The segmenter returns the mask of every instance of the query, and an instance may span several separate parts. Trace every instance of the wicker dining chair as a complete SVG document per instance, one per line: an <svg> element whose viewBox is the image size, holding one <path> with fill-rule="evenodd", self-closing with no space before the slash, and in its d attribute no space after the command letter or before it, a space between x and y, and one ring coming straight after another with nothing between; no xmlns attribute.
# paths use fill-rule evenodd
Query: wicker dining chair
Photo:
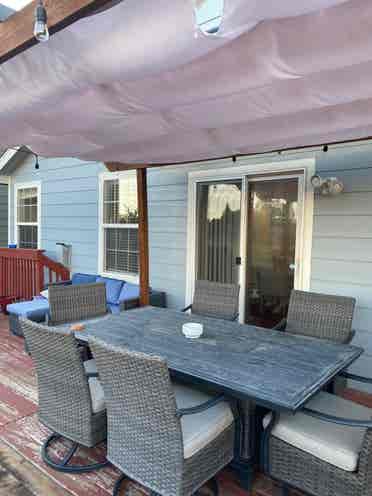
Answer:
<svg viewBox="0 0 372 496"><path fill-rule="evenodd" d="M261 453L263 470L269 476L281 482L283 496L289 496L291 487L311 496L372 496L372 410L337 396L321 391L298 413L294 415L286 413L277 414L269 413L265 419ZM345 377L372 384L372 380L345 373Z"/></svg>
<svg viewBox="0 0 372 496"><path fill-rule="evenodd" d="M151 495L174 496L188 496L193 494L233 459L235 425L232 410L223 395L214 397L185 386L172 384L167 364L162 358L108 345L97 339L91 338L89 343L96 361L97 367L104 390L107 408L108 426L108 460L125 474L117 481L113 494L118 496L122 481L127 476L151 490ZM217 484L214 479L216 495L218 492Z"/></svg>
<svg viewBox="0 0 372 496"><path fill-rule="evenodd" d="M104 283L88 283L90 284L70 285L50 285L48 289L48 296L50 308L50 315L48 319L48 325L58 325L64 323L81 321L105 315L107 313L106 294L106 288Z"/></svg>
<svg viewBox="0 0 372 496"><path fill-rule="evenodd" d="M106 439L106 411L103 390L97 377L94 361L83 362L73 333L60 329L46 326L21 318L20 324L32 356L37 373L39 405L38 413L39 421L53 432L42 445L42 457L45 463L54 469L63 472L77 473L93 471L102 468L108 464L107 459L103 462L83 466L69 464L79 445L90 448ZM71 447L61 461L52 459L49 453L49 449L53 442L63 438L73 441Z"/></svg>
<svg viewBox="0 0 372 496"><path fill-rule="evenodd" d="M349 343L352 339L354 335L352 328L352 322L356 300L353 298L340 296L293 290L291 294L287 318L282 320L274 329L281 330L286 332L335 341L341 343Z"/></svg>
<svg viewBox="0 0 372 496"><path fill-rule="evenodd" d="M182 310L184 312L191 310L192 313L227 320L237 320L239 313L239 286L235 284L226 284L202 280L197 280L195 283L195 287L193 303Z"/></svg>

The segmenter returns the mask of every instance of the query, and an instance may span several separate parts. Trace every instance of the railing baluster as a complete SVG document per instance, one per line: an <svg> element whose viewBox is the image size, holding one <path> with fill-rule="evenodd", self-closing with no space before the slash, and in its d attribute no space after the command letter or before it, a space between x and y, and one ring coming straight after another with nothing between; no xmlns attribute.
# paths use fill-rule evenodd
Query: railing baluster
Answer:
<svg viewBox="0 0 372 496"><path fill-rule="evenodd" d="M50 282L69 279L70 275L69 270L61 264L45 256L43 250L17 249L0 248L0 296L12 296L23 299L30 299L38 294L43 289L45 282L45 275Z"/></svg>

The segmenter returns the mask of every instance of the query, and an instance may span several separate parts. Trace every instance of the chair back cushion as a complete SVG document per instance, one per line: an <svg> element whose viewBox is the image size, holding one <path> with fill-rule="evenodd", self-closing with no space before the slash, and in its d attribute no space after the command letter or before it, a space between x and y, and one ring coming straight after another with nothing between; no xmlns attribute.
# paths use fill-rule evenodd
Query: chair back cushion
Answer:
<svg viewBox="0 0 372 496"><path fill-rule="evenodd" d="M121 303L129 300L139 298L140 294L140 289L138 284L128 283L130 282L124 282L124 283L120 292L119 298L119 302Z"/></svg>
<svg viewBox="0 0 372 496"><path fill-rule="evenodd" d="M96 317L107 313L106 296L106 288L104 283L94 283L92 284L71 285L65 286L53 285L49 287L49 295L50 315L51 323L56 324L78 321Z"/></svg>
<svg viewBox="0 0 372 496"><path fill-rule="evenodd" d="M349 343L352 337L352 322L355 305L355 300L354 298L293 290L291 294L287 319L286 332L330 340L341 343Z"/></svg>
<svg viewBox="0 0 372 496"><path fill-rule="evenodd" d="M180 494L181 475L183 460L183 445L180 419L176 416L176 399L171 383L167 365L164 360L155 356L150 356L110 346L96 339L90 338L89 343L95 359L101 383L104 390L108 423L108 459L128 476L161 494Z"/></svg>
<svg viewBox="0 0 372 496"><path fill-rule="evenodd" d="M123 286L124 281L115 279L107 278L99 276L98 276L96 280L96 282L104 283L106 288L106 299L107 303L112 304L118 304L119 300L120 293Z"/></svg>
<svg viewBox="0 0 372 496"><path fill-rule="evenodd" d="M37 372L38 384L39 416L40 421L52 430L87 446L91 446L91 440L89 432L90 421L92 414L91 400L88 383L83 364L74 335L63 330L45 326L22 318L20 324L22 329Z"/></svg>
<svg viewBox="0 0 372 496"><path fill-rule="evenodd" d="M97 276L95 275L80 273L74 273L72 277L71 281L73 285L84 284L92 283L96 282L96 280Z"/></svg>
<svg viewBox="0 0 372 496"><path fill-rule="evenodd" d="M228 320L234 320L238 314L239 294L239 286L234 284L225 284L201 280L197 280L195 283L195 289L192 307L192 312L196 314L208 316Z"/></svg>

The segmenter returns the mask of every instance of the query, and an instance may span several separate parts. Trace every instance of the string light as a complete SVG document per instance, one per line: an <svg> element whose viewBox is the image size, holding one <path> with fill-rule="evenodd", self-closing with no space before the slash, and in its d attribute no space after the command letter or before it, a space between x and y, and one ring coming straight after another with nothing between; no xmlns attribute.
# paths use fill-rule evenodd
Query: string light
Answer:
<svg viewBox="0 0 372 496"><path fill-rule="evenodd" d="M43 0L39 0L38 4L36 7L35 12L34 35L36 39L40 42L47 42L49 39L49 32L47 24L47 13L42 1Z"/></svg>

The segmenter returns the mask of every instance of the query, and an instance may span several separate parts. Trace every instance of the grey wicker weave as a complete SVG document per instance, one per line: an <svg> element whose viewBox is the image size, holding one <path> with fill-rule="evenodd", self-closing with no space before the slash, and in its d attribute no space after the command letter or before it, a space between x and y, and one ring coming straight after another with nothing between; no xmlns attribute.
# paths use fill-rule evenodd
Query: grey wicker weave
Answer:
<svg viewBox="0 0 372 496"><path fill-rule="evenodd" d="M314 496L371 496L372 492L372 420L357 420L353 418L342 418L304 408L304 412L324 422L329 422L353 428L365 427L365 432L359 456L359 460L355 471L348 471L344 470L286 442L270 434L276 422L280 421L280 416L277 414L273 416L271 422L264 433L262 447L262 467L267 474L282 483L282 496L289 496L289 488L296 488L307 494ZM353 379L372 384L372 380L363 378L353 375Z"/></svg>
<svg viewBox="0 0 372 496"><path fill-rule="evenodd" d="M91 284L71 285L49 285L48 295L50 307L50 316L49 325L57 325L62 323L79 321L100 316L107 313L106 294L105 283L89 283Z"/></svg>
<svg viewBox="0 0 372 496"><path fill-rule="evenodd" d="M91 379L97 381L94 374L87 374L74 335L69 332L39 324L22 318L20 323L37 371L39 404L38 415L40 422L53 431L52 435L47 439L43 447L42 454L45 462L53 468L65 472L85 472L101 468L109 462L106 462L85 466L70 466L69 462L79 445L91 448L106 439L106 411L104 406L94 413L91 383ZM65 437L73 442L71 450L67 453L62 462L54 461L50 458L47 451L51 443L61 437Z"/></svg>
<svg viewBox="0 0 372 496"><path fill-rule="evenodd" d="M291 294L287 318L275 327L293 334L299 334L329 340L346 344L350 342L353 336L352 324L355 302L355 298L293 290Z"/></svg>
<svg viewBox="0 0 372 496"><path fill-rule="evenodd" d="M190 309L192 313L228 320L236 320L238 316L239 300L239 286L234 284L225 284L203 280L197 280L195 283L195 288L193 302L191 305L182 310L185 311Z"/></svg>
<svg viewBox="0 0 372 496"><path fill-rule="evenodd" d="M108 419L108 459L126 475L147 487L155 494L166 496L188 496L195 493L200 487L233 459L234 443L234 422L230 423L205 446L189 457L184 457L183 433L181 425L181 416L198 413L217 404L222 397L191 409L177 410L176 400L167 365L163 359L155 356L134 352L108 345L99 340L91 338L89 343L96 361L105 394ZM116 484L114 495L118 494L123 477Z"/></svg>
<svg viewBox="0 0 372 496"><path fill-rule="evenodd" d="M183 309L183 311L191 310L192 313L232 321L237 320L239 313L239 286L234 284L225 284L201 280L195 281L195 289L193 303L189 306ZM241 400L238 405L242 422L241 445L239 448L239 455L240 461L251 459L256 447L253 445L255 436L254 435L255 426L253 424L256 407L254 402L249 400ZM251 476L247 473L247 480Z"/></svg>

